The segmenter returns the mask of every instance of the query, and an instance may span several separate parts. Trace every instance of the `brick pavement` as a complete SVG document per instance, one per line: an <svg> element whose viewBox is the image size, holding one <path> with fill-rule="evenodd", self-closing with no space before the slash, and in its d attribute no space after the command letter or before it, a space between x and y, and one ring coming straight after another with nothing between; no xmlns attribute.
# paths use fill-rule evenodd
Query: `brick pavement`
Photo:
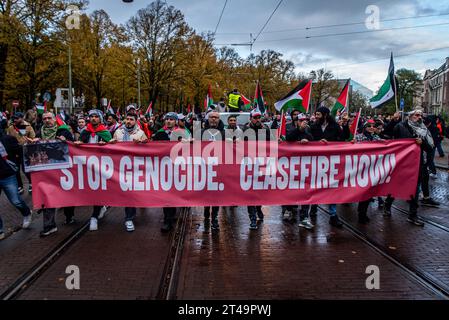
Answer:
<svg viewBox="0 0 449 320"><path fill-rule="evenodd" d="M280 207L264 207L266 219L257 231L248 230L249 222L245 208L238 208L236 213L220 213L220 231L212 233L203 226L202 209L195 208L191 217L190 231L187 236L182 259L177 295L177 299L366 299L435 299L434 295L418 284L386 259L345 230L337 230L329 226L327 217L318 214L316 230L312 232L298 228L297 224L292 225L281 222ZM380 266L381 280L380 290L369 290L365 289L366 267L371 264Z"/></svg>
<svg viewBox="0 0 449 320"><path fill-rule="evenodd" d="M62 256L26 291L18 298L23 299L154 299L158 290L170 243L171 234L164 234L159 231L162 224L162 209L139 209L135 222L136 230L132 233L125 232L124 223L124 215L123 208L112 208L106 217L99 224L99 230L95 232L88 232L80 239ZM67 290L65 286L65 270L68 265L77 265L80 270L80 290Z"/></svg>
<svg viewBox="0 0 449 320"><path fill-rule="evenodd" d="M19 230L0 242L0 292L3 292L6 288L17 280L23 273L27 271L54 248L64 239L70 235L73 231L80 227L82 222L87 220L90 216L91 212L91 208L85 208L81 207L75 209L75 217L78 221L75 225L67 226L62 224L65 219L64 214L57 212L56 219L58 228L58 232L47 238L40 238L39 233L42 229L42 216L34 214L34 219L29 230Z"/></svg>
<svg viewBox="0 0 449 320"><path fill-rule="evenodd" d="M369 209L368 216L372 219L368 225L360 225L357 221L356 206L354 203L351 208L339 206L338 213L349 222L378 243L389 248L389 253L395 257L400 261L406 262L436 278L449 287L449 233L428 224L423 227L418 227L406 222L407 216L394 211L391 217L387 218L383 217L376 207L372 206Z"/></svg>
<svg viewBox="0 0 449 320"><path fill-rule="evenodd" d="M449 173L442 170L437 170L437 178L429 178L429 183L430 193L433 198L445 206L449 208Z"/></svg>
<svg viewBox="0 0 449 320"><path fill-rule="evenodd" d="M445 138L442 143L442 147L444 152L445 152L445 156L443 157L439 157L438 151L436 151L435 158L435 164L448 168L449 168L449 139Z"/></svg>

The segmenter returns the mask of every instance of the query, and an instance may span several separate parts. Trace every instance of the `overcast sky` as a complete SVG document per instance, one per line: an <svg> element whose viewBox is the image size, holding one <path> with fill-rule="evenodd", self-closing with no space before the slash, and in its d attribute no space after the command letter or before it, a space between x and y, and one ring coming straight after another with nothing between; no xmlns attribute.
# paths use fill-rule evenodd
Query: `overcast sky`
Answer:
<svg viewBox="0 0 449 320"><path fill-rule="evenodd" d="M333 71L338 78L350 77L374 91L378 89L386 77L391 50L395 54L395 69L403 68L414 69L419 72L439 67L449 55L449 1L437 0L383 0L379 1L361 0L310 0L304 1L290 0L283 1L253 46L252 52L257 53L265 49L272 49L282 53L284 57L295 63L297 72L307 73L314 69L325 68ZM266 22L280 0L228 0L225 10L216 34L215 44L248 43L251 32L254 38ZM167 4L175 7L183 12L187 23L199 33L214 30L226 0L167 0ZM98 9L104 9L115 23L124 23L141 8L146 7L152 1L144 0L136 0L132 3L128 4L118 0L90 0L88 12ZM376 5L379 9L381 31L329 36L329 34L369 31L364 22L369 15L365 11L368 5ZM235 48L244 59L250 53L250 48L245 46L236 46ZM324 26L362 22L363 23L343 26L322 27L305 30L306 27ZM392 21L381 21L415 16L431 16L425 17ZM445 23L444 25L413 28L417 26ZM385 29L407 27L407 29L391 30ZM431 49L444 48L439 50Z"/></svg>

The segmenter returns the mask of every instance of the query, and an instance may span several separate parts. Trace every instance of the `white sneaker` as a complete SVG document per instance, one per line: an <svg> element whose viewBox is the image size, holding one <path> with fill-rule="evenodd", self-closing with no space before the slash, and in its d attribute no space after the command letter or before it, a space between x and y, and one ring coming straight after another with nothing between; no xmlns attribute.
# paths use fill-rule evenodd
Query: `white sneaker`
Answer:
<svg viewBox="0 0 449 320"><path fill-rule="evenodd" d="M29 215L24 217L23 220L22 228L24 229L28 229L29 228L32 221L32 214L30 213Z"/></svg>
<svg viewBox="0 0 449 320"><path fill-rule="evenodd" d="M5 237L5 233L4 232L0 232L0 240L3 240Z"/></svg>
<svg viewBox="0 0 449 320"><path fill-rule="evenodd" d="M102 219L104 217L106 212L108 208L107 206L103 206L100 211L98 218L98 219Z"/></svg>
<svg viewBox="0 0 449 320"><path fill-rule="evenodd" d="M92 217L90 221L89 231L90 229L90 231L94 231L98 230L98 220L96 218Z"/></svg>
<svg viewBox="0 0 449 320"><path fill-rule="evenodd" d="M309 220L309 219L305 218L307 219L305 219L301 221L300 222L298 226L301 227L302 227L308 230L312 230L314 227L314 226Z"/></svg>
<svg viewBox="0 0 449 320"><path fill-rule="evenodd" d="M131 232L135 230L135 229L134 225L132 221L127 221L125 222L126 230L129 232Z"/></svg>

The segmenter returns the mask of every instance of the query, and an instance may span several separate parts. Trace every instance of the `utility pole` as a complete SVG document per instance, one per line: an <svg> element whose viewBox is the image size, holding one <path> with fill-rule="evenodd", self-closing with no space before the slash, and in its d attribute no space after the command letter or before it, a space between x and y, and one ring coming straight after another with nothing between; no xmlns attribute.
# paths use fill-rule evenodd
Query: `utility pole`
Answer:
<svg viewBox="0 0 449 320"><path fill-rule="evenodd" d="M71 115L73 112L73 106L72 87L72 77L71 60L71 56L72 52L71 51L71 47L69 43L68 50L68 57L69 75L69 91L68 95L69 103L69 110Z"/></svg>
<svg viewBox="0 0 449 320"><path fill-rule="evenodd" d="M138 86L138 107L139 109L141 105L140 84L140 58L137 58L137 70Z"/></svg>
<svg viewBox="0 0 449 320"><path fill-rule="evenodd" d="M253 43L252 34L251 32L250 34L250 52L252 52Z"/></svg>

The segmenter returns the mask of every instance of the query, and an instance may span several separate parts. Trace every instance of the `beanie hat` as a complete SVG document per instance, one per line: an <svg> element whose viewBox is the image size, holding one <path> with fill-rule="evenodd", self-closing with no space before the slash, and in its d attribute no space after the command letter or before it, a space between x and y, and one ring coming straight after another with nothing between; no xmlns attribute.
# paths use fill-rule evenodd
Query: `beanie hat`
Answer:
<svg viewBox="0 0 449 320"><path fill-rule="evenodd" d="M330 112L330 110L326 107L320 107L315 111L318 112L319 112L323 114L323 115L325 114L329 114Z"/></svg>
<svg viewBox="0 0 449 320"><path fill-rule="evenodd" d="M164 119L172 119L176 121L178 120L178 114L174 112L169 112L165 115Z"/></svg>

